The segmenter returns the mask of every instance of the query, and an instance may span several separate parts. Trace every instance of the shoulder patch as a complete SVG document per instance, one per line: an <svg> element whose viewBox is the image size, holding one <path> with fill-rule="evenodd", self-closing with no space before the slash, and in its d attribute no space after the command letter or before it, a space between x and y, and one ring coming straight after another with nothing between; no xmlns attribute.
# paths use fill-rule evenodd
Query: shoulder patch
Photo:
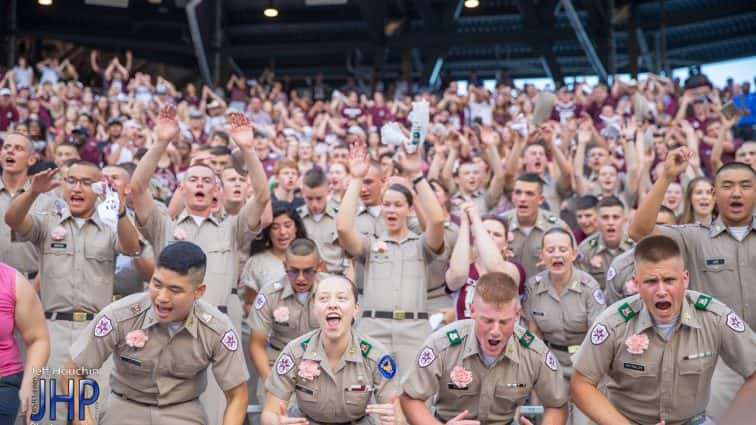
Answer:
<svg viewBox="0 0 756 425"><path fill-rule="evenodd" d="M286 353L282 353L279 357L275 365L276 371L278 375L284 375L288 373L294 366L294 362L290 355Z"/></svg>
<svg viewBox="0 0 756 425"><path fill-rule="evenodd" d="M113 329L112 322L106 315L99 319L99 320L95 326L94 331L94 337L102 337L106 336L111 333Z"/></svg>
<svg viewBox="0 0 756 425"><path fill-rule="evenodd" d="M704 294L700 294L694 304L695 308L699 310L707 310L709 305L711 302L712 298L709 296Z"/></svg>
<svg viewBox="0 0 756 425"><path fill-rule="evenodd" d="M301 342L300 345L303 351L306 351L308 345L311 339L311 337L308 337ZM362 344L361 345L362 347Z"/></svg>
<svg viewBox="0 0 756 425"><path fill-rule="evenodd" d="M745 331L745 325L741 318L734 312L730 312L726 317L726 325L735 332L742 333Z"/></svg>
<svg viewBox="0 0 756 425"><path fill-rule="evenodd" d="M596 238L594 238L590 240L589 245L592 247L596 247L598 243L598 239Z"/></svg>
<svg viewBox="0 0 756 425"><path fill-rule="evenodd" d="M462 340L457 330L455 329L446 333L446 335L448 339L451 346L453 346L461 344Z"/></svg>
<svg viewBox="0 0 756 425"><path fill-rule="evenodd" d="M557 220L556 216L552 215L551 215L547 217L547 220L548 222L553 224L557 222Z"/></svg>
<svg viewBox="0 0 756 425"><path fill-rule="evenodd" d="M262 294L258 294L255 300L254 305L254 306L256 310L260 310L265 304L266 303L266 299L264 295Z"/></svg>
<svg viewBox="0 0 756 425"><path fill-rule="evenodd" d="M534 335L528 330L527 329L519 339L520 344L524 347L527 348L532 344L535 339Z"/></svg>
<svg viewBox="0 0 756 425"><path fill-rule="evenodd" d="M233 330L228 330L223 336L221 340L222 344L230 351L236 351L238 348L238 338Z"/></svg>
<svg viewBox="0 0 756 425"><path fill-rule="evenodd" d="M387 354L382 356L378 362L378 367L379 371L384 378L388 379L392 379L396 374L397 368L395 359Z"/></svg>
<svg viewBox="0 0 756 425"><path fill-rule="evenodd" d="M372 345L366 341L361 339L360 344L360 349L363 357L367 357L370 352L372 348Z"/></svg>
<svg viewBox="0 0 756 425"><path fill-rule="evenodd" d="M599 304L603 305L606 303L605 296L604 292L600 289L595 289L593 293L594 298Z"/></svg>
<svg viewBox="0 0 756 425"><path fill-rule="evenodd" d="M608 280L612 280L616 275L616 270L614 266L610 266L607 271L606 275L606 279Z"/></svg>
<svg viewBox="0 0 756 425"><path fill-rule="evenodd" d="M558 362L556 358L551 351L548 351L545 358L545 362L546 364L551 370L556 371L558 370Z"/></svg>
<svg viewBox="0 0 756 425"><path fill-rule="evenodd" d="M609 332L605 325L599 323L594 326L590 336L591 343L595 345L599 345L603 343L609 336Z"/></svg>
<svg viewBox="0 0 756 425"><path fill-rule="evenodd" d="M434 351L431 347L427 346L426 345L420 353L418 357L418 364L421 368L425 368L432 364L435 359L436 359L436 355Z"/></svg>
<svg viewBox="0 0 756 425"><path fill-rule="evenodd" d="M618 311L625 321L628 321L636 315L636 313L632 308L626 301L625 303L624 303L618 307Z"/></svg>

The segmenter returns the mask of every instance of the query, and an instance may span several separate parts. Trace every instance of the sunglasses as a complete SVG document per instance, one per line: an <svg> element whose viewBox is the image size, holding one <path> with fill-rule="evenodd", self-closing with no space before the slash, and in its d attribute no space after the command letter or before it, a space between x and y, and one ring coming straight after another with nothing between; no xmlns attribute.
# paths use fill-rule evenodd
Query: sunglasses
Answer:
<svg viewBox="0 0 756 425"><path fill-rule="evenodd" d="M312 279L316 275L317 271L315 268L298 269L296 268L289 268L286 270L287 276L291 279L295 279L302 275L303 275L305 279Z"/></svg>

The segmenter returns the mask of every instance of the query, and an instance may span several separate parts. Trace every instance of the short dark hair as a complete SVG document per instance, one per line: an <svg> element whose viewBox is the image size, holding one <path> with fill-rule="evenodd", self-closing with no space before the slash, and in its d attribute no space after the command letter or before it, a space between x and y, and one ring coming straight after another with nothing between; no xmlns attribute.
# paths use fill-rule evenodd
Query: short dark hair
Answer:
<svg viewBox="0 0 756 425"><path fill-rule="evenodd" d="M543 190L544 181L542 179L538 174L534 173L523 173L516 178L516 181L520 181L530 183L537 183L539 191L542 192Z"/></svg>
<svg viewBox="0 0 756 425"><path fill-rule="evenodd" d="M681 258L681 251L679 246L675 240L665 235L650 235L640 240L635 247L634 256L636 263L643 261L657 263L672 258Z"/></svg>
<svg viewBox="0 0 756 425"><path fill-rule="evenodd" d="M225 132L220 130L217 130L212 132L212 133L208 139L210 140L211 139L215 136L217 136L224 140L227 143L231 142L228 133Z"/></svg>
<svg viewBox="0 0 756 425"><path fill-rule="evenodd" d="M597 209L608 207L619 207L624 210L625 207L621 200L614 196L606 196L599 201L597 205Z"/></svg>
<svg viewBox="0 0 756 425"><path fill-rule="evenodd" d="M229 147L225 146L215 146L209 151L210 155L216 156L231 155L232 153L231 149ZM220 134L215 134L218 135Z"/></svg>
<svg viewBox="0 0 756 425"><path fill-rule="evenodd" d="M495 214L485 214L481 217L481 221L496 221L500 223L504 228L505 232L509 233L509 224L507 220Z"/></svg>
<svg viewBox="0 0 756 425"><path fill-rule="evenodd" d="M747 170L751 172L756 177L756 171L749 165L745 163L736 161L732 162L726 164L722 166L716 171L714 179L716 183L720 174L725 171L732 170Z"/></svg>
<svg viewBox="0 0 756 425"><path fill-rule="evenodd" d="M584 195L576 198L575 203L575 210L577 211L589 209L595 209L599 202L598 197L591 195Z"/></svg>
<svg viewBox="0 0 756 425"><path fill-rule="evenodd" d="M188 276L191 283L195 286L201 283L205 276L207 258L204 252L199 246L191 242L185 241L177 241L167 245L160 253L157 260L157 267L170 270L182 276Z"/></svg>
<svg viewBox="0 0 756 425"><path fill-rule="evenodd" d="M132 177L136 168L136 164L132 162L124 162L126 163L121 163L114 166L120 168L127 172L130 178Z"/></svg>
<svg viewBox="0 0 756 425"><path fill-rule="evenodd" d="M313 188L320 187L327 184L327 177L323 170L318 167L309 169L303 176L302 179L302 185L309 188Z"/></svg>
<svg viewBox="0 0 756 425"><path fill-rule="evenodd" d="M663 213L668 214L676 218L676 215L674 211L670 208L666 206L662 205L661 205L659 209L659 213Z"/></svg>
<svg viewBox="0 0 756 425"><path fill-rule="evenodd" d="M389 191L389 190L398 192L404 196L409 206L412 207L413 203L413 196L410 190L405 186L401 184L395 183L389 186L385 191Z"/></svg>
<svg viewBox="0 0 756 425"><path fill-rule="evenodd" d="M548 229L543 235L541 240L541 244L543 247L543 242L548 235L555 234L563 234L569 236L571 248L575 248L576 242L572 233L561 227L556 226Z"/></svg>
<svg viewBox="0 0 756 425"><path fill-rule="evenodd" d="M308 256L314 253L318 253L317 243L308 238L299 238L292 241L289 245L287 249L287 255L300 256Z"/></svg>
<svg viewBox="0 0 756 425"><path fill-rule="evenodd" d="M95 169L101 172L101 168L96 164L92 162L86 160L80 159L73 159L68 166L71 168L74 166L90 167Z"/></svg>

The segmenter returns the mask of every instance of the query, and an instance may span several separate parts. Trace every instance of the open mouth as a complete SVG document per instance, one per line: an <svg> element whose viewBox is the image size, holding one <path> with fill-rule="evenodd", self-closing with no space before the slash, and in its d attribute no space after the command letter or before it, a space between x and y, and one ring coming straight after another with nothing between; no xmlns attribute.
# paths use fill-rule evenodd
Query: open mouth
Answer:
<svg viewBox="0 0 756 425"><path fill-rule="evenodd" d="M16 163L16 160L14 158L10 157L6 157L5 161L6 165L12 165Z"/></svg>
<svg viewBox="0 0 756 425"><path fill-rule="evenodd" d="M489 351L493 351L497 349L498 349L503 340L499 339L490 338L486 340L487 345L492 349Z"/></svg>
<svg viewBox="0 0 756 425"><path fill-rule="evenodd" d="M394 216L386 216L385 218L386 222L391 224L393 225L397 223L398 222L398 218Z"/></svg>
<svg viewBox="0 0 756 425"><path fill-rule="evenodd" d="M199 201L197 202L202 202L205 200L206 196L204 192L201 192L199 191L194 194L195 200Z"/></svg>
<svg viewBox="0 0 756 425"><path fill-rule="evenodd" d="M164 306L161 306L156 304L155 307L155 312L158 317L162 319L164 319L168 317L172 311L172 308Z"/></svg>
<svg viewBox="0 0 756 425"><path fill-rule="evenodd" d="M552 263L552 267L557 268L563 267L565 264L566 263L562 260L553 260Z"/></svg>
<svg viewBox="0 0 756 425"><path fill-rule="evenodd" d="M341 315L337 313L329 313L326 317L327 326L329 330L333 330L338 329L341 324L342 318L341 320Z"/></svg>
<svg viewBox="0 0 756 425"><path fill-rule="evenodd" d="M69 202L70 204L75 205L79 205L83 203L84 202L84 198L78 195L71 195Z"/></svg>
<svg viewBox="0 0 756 425"><path fill-rule="evenodd" d="M731 210L735 211L735 212L739 211L743 209L744 205L743 203L738 201L734 201L729 204Z"/></svg>
<svg viewBox="0 0 756 425"><path fill-rule="evenodd" d="M665 311L670 310L672 306L671 302L667 301L659 301L654 304L655 308L658 310Z"/></svg>

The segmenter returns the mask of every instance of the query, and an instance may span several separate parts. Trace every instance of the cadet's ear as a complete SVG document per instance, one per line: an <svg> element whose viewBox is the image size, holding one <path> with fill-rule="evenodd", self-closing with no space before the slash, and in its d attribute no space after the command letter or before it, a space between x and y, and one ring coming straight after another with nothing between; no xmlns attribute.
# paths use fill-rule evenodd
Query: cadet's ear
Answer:
<svg viewBox="0 0 756 425"><path fill-rule="evenodd" d="M194 299L195 301L200 299L204 296L206 289L206 284L203 282L198 284L195 288L193 292Z"/></svg>

